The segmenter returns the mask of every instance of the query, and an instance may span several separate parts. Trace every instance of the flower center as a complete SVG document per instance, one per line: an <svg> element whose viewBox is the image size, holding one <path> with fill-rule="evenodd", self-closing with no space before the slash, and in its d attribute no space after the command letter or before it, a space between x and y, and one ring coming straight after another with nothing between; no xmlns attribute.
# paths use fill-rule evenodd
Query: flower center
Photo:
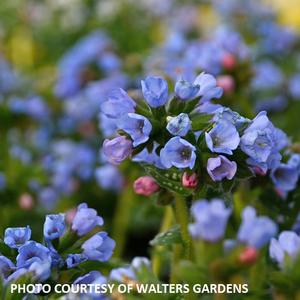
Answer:
<svg viewBox="0 0 300 300"><path fill-rule="evenodd" d="M192 152L190 148L185 147L183 148L182 148L180 152L181 156L184 160L186 160L190 159L191 155Z"/></svg>

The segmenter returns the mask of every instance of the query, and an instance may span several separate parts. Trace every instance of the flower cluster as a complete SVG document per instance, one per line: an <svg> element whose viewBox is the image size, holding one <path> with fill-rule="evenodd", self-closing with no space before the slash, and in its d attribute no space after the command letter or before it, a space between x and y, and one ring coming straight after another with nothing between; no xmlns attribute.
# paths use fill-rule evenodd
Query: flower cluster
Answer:
<svg viewBox="0 0 300 300"><path fill-rule="evenodd" d="M283 195L295 188L299 177L299 164L298 155L291 153L288 149L290 142L284 132L274 126L264 111L259 113L252 121L243 117L229 109L220 105L215 105L210 101L214 98L220 98L223 90L217 84L216 80L211 74L201 73L192 83L181 79L176 82L174 92L170 92L167 82L163 78L150 76L141 81L142 92L144 99L135 101L122 89L113 90L101 106L102 112L115 123L119 135L111 140L106 139L103 144L103 153L110 163L117 165L131 155L132 160L151 165L164 170L174 168L184 172L194 173L196 177L201 178L200 184L231 180L238 176L239 170L248 169L254 174L266 175L268 172L276 188ZM283 164L283 158L289 161ZM209 174L210 180L205 174Z"/></svg>
<svg viewBox="0 0 300 300"><path fill-rule="evenodd" d="M11 283L26 274L30 274L33 281L40 282L49 281L55 270L65 270L75 268L84 262L90 260L104 262L108 261L112 255L115 245L114 240L110 238L105 231L95 232L96 228L103 225L103 220L94 209L90 208L85 203L81 203L78 207L75 215L69 227L64 214L55 214L47 215L44 224L43 230L44 244L31 240L31 230L29 226L16 228L7 228L4 235L3 244L1 249L6 249L7 255L2 254L0 257L0 273L2 278L6 284Z"/></svg>

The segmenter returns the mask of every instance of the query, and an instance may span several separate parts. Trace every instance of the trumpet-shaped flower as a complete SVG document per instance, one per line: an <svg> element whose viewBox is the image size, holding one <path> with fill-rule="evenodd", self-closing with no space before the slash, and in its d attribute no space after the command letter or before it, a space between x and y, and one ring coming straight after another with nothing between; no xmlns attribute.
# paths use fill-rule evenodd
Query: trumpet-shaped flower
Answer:
<svg viewBox="0 0 300 300"><path fill-rule="evenodd" d="M209 149L213 152L219 153L232 154L232 150L235 150L238 146L240 142L240 138L238 132L233 124L228 121L224 120L220 120L209 132L206 132L205 135L206 143Z"/></svg>
<svg viewBox="0 0 300 300"><path fill-rule="evenodd" d="M161 150L160 154L161 162L166 168L170 168L174 166L178 168L188 168L192 169L194 166L196 158L195 152L196 148L191 144L185 140L179 137L173 137L166 143L165 147Z"/></svg>
<svg viewBox="0 0 300 300"><path fill-rule="evenodd" d="M121 129L125 131L125 132L129 134L133 141L133 146L135 147L141 144L146 142L149 138L149 134L151 133L152 127L152 126L149 120L143 116L138 114L132 113L128 113L127 115L119 119L117 123L119 129Z"/></svg>
<svg viewBox="0 0 300 300"><path fill-rule="evenodd" d="M166 81L163 78L154 76L150 76L145 78L145 79L141 81L142 91L144 97L147 102L151 107L155 108L165 105L168 100L168 85Z"/></svg>

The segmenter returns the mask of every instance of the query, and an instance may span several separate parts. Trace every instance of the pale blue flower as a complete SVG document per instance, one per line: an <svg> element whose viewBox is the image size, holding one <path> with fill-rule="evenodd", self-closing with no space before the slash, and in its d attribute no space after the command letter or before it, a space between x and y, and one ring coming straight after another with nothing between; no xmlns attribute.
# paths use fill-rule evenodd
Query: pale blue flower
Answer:
<svg viewBox="0 0 300 300"><path fill-rule="evenodd" d="M173 137L168 141L164 147L160 152L161 163L167 168L174 166L178 168L188 168L192 169L194 166L196 158L195 152L196 148L191 144L185 140L179 137Z"/></svg>
<svg viewBox="0 0 300 300"><path fill-rule="evenodd" d="M223 238L225 232L228 219L231 213L231 208L226 208L223 201L219 199L212 199L210 202L206 200L199 200L193 203L191 208L191 212L195 222L189 225L189 231L191 235L194 239L202 239L209 242L216 242Z"/></svg>
<svg viewBox="0 0 300 300"><path fill-rule="evenodd" d="M149 76L142 80L141 83L143 95L148 104L152 107L155 108L162 106L168 101L168 85L166 81L163 78L154 76Z"/></svg>
<svg viewBox="0 0 300 300"><path fill-rule="evenodd" d="M146 142L149 138L152 128L152 126L149 120L145 117L141 115L133 113L128 113L128 114L118 120L117 124L119 129L121 129L125 131L125 132L129 134L133 141L133 146L135 147L141 144Z"/></svg>
<svg viewBox="0 0 300 300"><path fill-rule="evenodd" d="M209 149L213 152L219 153L232 154L232 150L235 150L238 146L240 142L240 138L237 130L233 124L228 121L224 120L221 120L208 132L205 133L205 137L206 143Z"/></svg>
<svg viewBox="0 0 300 300"><path fill-rule="evenodd" d="M182 113L175 117L169 117L167 127L166 127L169 132L173 135L176 136L180 136L182 137L186 135L191 128L191 122L188 115L184 113Z"/></svg>

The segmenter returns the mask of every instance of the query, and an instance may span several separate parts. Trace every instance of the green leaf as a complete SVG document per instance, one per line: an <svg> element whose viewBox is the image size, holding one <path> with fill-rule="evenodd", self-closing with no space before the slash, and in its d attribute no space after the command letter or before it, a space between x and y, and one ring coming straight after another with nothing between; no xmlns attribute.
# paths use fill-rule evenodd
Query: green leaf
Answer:
<svg viewBox="0 0 300 300"><path fill-rule="evenodd" d="M168 231L160 233L157 235L156 235L154 239L150 241L150 245L153 246L170 246L174 244L179 244L183 243L180 231L180 227L179 225L175 225L175 226L169 229Z"/></svg>
<svg viewBox="0 0 300 300"><path fill-rule="evenodd" d="M210 123L212 116L213 115L201 113L198 113L191 117L192 125L192 129L195 131L202 130Z"/></svg>
<svg viewBox="0 0 300 300"><path fill-rule="evenodd" d="M144 164L143 165L143 166L146 172L155 179L160 186L167 189L171 191L182 195L187 196L191 195L191 190L189 190L183 187L181 182L182 172L179 171L174 168L174 169L165 170L159 169L152 165Z"/></svg>

